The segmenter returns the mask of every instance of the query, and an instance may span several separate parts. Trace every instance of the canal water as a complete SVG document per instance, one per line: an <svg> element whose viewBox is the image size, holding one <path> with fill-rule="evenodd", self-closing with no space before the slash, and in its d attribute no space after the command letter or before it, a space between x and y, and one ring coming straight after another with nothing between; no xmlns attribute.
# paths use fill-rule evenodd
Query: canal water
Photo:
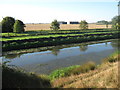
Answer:
<svg viewBox="0 0 120 90"><path fill-rule="evenodd" d="M74 44L68 45L66 45L66 46L62 48L62 46L55 46L50 50L36 52L20 54L7 54L1 57L0 58L2 58L3 62L6 61L11 61L7 64L12 65L14 65L20 68L21 68L26 71L30 72L34 72L38 74L50 74L53 70L61 68L66 67L73 65L80 65L85 63L89 61L93 61L97 64L99 64L101 63L103 59L107 57L113 53L117 50L118 50L118 44L119 40L111 40L107 41L98 42L90 43L85 43L73 45Z"/></svg>

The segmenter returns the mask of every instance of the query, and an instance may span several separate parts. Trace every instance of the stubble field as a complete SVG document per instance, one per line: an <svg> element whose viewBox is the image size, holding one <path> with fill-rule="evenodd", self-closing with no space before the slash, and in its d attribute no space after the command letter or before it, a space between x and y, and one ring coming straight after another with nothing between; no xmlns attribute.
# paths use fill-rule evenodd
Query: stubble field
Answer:
<svg viewBox="0 0 120 90"><path fill-rule="evenodd" d="M25 30L27 31L36 30L50 30L50 24L26 24ZM79 24L61 24L60 27L61 30L65 30L74 29L79 29ZM106 25L102 25L92 24L88 24L88 28L91 29L99 29L97 28L103 29L101 28L106 28ZM108 28L111 28L112 25L108 25Z"/></svg>

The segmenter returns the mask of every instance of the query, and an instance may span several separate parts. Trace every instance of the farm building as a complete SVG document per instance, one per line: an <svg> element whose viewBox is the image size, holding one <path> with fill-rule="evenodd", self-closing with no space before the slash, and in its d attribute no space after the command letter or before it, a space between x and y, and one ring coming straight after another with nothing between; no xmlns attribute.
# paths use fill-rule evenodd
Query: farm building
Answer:
<svg viewBox="0 0 120 90"><path fill-rule="evenodd" d="M58 21L59 24L67 24L67 22L63 21Z"/></svg>
<svg viewBox="0 0 120 90"><path fill-rule="evenodd" d="M79 24L79 22L77 21L70 21L70 24Z"/></svg>

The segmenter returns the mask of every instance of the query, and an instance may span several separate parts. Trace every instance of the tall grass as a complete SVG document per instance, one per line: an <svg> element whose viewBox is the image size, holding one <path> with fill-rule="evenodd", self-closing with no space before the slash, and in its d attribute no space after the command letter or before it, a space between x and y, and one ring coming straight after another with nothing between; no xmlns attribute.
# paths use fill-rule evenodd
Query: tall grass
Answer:
<svg viewBox="0 0 120 90"><path fill-rule="evenodd" d="M52 72L49 76L51 79L52 80L54 80L61 77L66 77L72 75L76 75L81 73L85 73L91 70L94 70L96 68L96 64L94 62L90 61L86 63L80 66L80 65L71 66L69 67L59 69Z"/></svg>
<svg viewBox="0 0 120 90"><path fill-rule="evenodd" d="M82 65L81 66L82 69L80 69L80 67L73 69L73 72L75 69L75 74L76 74L78 75L73 75L66 77L64 77L54 80L54 82L52 82L52 84L54 87L61 88L118 88L119 83L118 78L119 78L118 75L118 64L120 63L116 62L120 60L119 56L120 58L120 54L119 54L115 52L115 53L109 56L110 57L112 58L107 58L106 57L106 62L104 62L100 65L96 67L94 67L95 63L93 62L92 62ZM110 61L112 60L109 60L113 58L116 61L112 62ZM90 67L89 70L84 66ZM89 73L90 68L91 70ZM83 73L80 73L81 72Z"/></svg>
<svg viewBox="0 0 120 90"><path fill-rule="evenodd" d="M85 73L91 70L94 70L96 68L96 64L94 62L91 61L87 62L87 63L80 66L81 67L76 68L71 71L71 74L78 74L76 75L83 73Z"/></svg>
<svg viewBox="0 0 120 90"><path fill-rule="evenodd" d="M103 63L109 63L107 62L112 63L118 61L120 61L120 51L117 51L115 52L111 55L108 57L104 59L103 58Z"/></svg>

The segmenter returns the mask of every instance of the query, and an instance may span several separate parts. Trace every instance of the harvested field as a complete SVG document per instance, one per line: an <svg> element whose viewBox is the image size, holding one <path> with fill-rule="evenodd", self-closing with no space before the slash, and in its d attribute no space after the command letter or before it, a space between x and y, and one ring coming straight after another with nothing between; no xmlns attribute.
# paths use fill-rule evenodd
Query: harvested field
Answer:
<svg viewBox="0 0 120 90"><path fill-rule="evenodd" d="M27 31L34 30L50 30L50 24L26 24L25 30ZM75 29L79 29L79 24L61 24L60 27L62 30ZM95 29L102 28L106 28L106 25L100 25L92 24L87 25L89 26L89 29ZM108 28L111 28L112 25L108 25Z"/></svg>

